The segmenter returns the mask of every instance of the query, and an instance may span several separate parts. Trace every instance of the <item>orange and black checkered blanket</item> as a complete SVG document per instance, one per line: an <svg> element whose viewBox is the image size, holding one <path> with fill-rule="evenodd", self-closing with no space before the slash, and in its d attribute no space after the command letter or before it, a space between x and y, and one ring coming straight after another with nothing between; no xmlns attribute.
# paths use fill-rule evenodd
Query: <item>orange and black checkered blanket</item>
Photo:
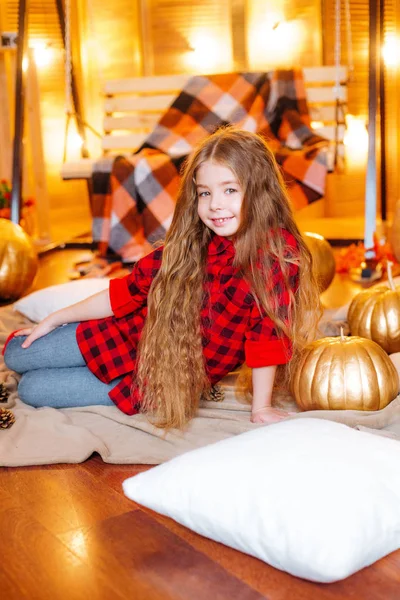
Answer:
<svg viewBox="0 0 400 600"><path fill-rule="evenodd" d="M311 130L303 79L301 70L278 70L273 72L239 73L192 77L163 115L140 149L132 156L115 158L107 168L101 160L93 172L93 239L106 245L126 261L134 261L151 251L154 243L163 239L172 219L179 180L179 170L184 160L196 144L221 125L234 124L243 129L259 133L267 139L281 167L295 210L321 198L324 194L327 169L326 162L326 142Z"/></svg>

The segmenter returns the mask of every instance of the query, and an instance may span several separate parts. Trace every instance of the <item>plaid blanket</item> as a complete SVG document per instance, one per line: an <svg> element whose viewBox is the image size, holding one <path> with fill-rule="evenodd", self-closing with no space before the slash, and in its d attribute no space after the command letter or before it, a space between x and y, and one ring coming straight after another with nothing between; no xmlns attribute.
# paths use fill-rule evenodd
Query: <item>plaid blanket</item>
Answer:
<svg viewBox="0 0 400 600"><path fill-rule="evenodd" d="M301 70L277 70L272 72L240 73L192 77L163 115L140 149L133 156L101 160L95 167L93 175L93 239L103 250L107 247L121 256L124 261L134 261L151 251L154 243L163 239L171 222L179 180L180 167L195 145L221 125L234 124L243 129L260 133L267 139L281 167L295 211L321 198L324 194L327 169L325 148L327 141L312 132L307 107L304 84Z"/></svg>

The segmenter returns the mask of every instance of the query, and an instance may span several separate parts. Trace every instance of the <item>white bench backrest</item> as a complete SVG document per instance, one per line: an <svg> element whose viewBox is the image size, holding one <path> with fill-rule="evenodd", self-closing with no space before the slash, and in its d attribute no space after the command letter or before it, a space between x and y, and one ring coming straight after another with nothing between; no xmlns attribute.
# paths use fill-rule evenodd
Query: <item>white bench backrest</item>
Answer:
<svg viewBox="0 0 400 600"><path fill-rule="evenodd" d="M104 87L104 105L103 134L101 144L104 157L116 154L129 154L139 148L159 119L189 79L191 75L174 75L170 76L150 76L108 81ZM338 121L334 88L336 77L336 68L332 66L303 68L308 106L315 131L332 142L329 161L331 162L335 140L339 143L339 154L343 154L343 141L345 128L343 112ZM62 175L64 179L89 177L92 160L83 160L78 163L63 164ZM340 67L339 74L341 85L341 102L346 106L347 98L347 67Z"/></svg>

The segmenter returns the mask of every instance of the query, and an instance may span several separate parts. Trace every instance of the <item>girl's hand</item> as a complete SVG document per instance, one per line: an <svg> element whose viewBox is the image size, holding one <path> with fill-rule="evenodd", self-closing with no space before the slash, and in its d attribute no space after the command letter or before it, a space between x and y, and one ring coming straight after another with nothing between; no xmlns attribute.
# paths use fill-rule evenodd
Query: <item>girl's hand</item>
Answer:
<svg viewBox="0 0 400 600"><path fill-rule="evenodd" d="M53 323L50 319L46 318L34 327L22 329L15 333L15 337L24 336L28 336L26 340L22 343L21 348L27 348L36 340L46 335L55 329L57 325Z"/></svg>
<svg viewBox="0 0 400 600"><path fill-rule="evenodd" d="M281 409L270 407L272 406L267 406L256 410L251 413L251 422L256 423L275 423L287 418L297 413L289 412Z"/></svg>

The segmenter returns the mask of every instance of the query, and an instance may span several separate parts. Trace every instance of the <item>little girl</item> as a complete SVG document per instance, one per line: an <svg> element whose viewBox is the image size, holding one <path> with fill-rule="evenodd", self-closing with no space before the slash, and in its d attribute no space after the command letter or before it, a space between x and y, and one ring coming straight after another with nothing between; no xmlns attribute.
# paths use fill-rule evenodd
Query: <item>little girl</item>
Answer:
<svg viewBox="0 0 400 600"><path fill-rule="evenodd" d="M271 397L277 366L288 363L313 333L319 304L317 287L313 278L311 257L294 221L284 184L273 155L262 138L254 134L229 127L219 130L204 141L189 159L184 170L173 219L164 245L138 261L132 273L123 278L110 280L109 289L50 315L34 327L17 332L5 349L5 365L22 375L19 386L20 399L33 406L51 406L57 408L115 403L120 410L129 415L146 411L157 426L182 428L196 413L200 397L227 374L245 362L252 370L252 422L272 422L287 417L288 413L271 407Z"/></svg>

